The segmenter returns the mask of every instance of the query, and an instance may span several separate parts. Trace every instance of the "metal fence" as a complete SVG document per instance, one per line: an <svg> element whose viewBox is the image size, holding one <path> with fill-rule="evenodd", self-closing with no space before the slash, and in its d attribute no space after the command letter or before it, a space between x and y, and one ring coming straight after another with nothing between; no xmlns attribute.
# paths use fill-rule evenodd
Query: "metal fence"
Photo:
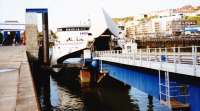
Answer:
<svg viewBox="0 0 200 111"><path fill-rule="evenodd" d="M124 59L133 61L135 60L146 61L163 62L179 64L187 64L196 65L200 65L200 46L193 46L189 47L181 47L163 48L151 48L141 49L137 49L137 51L129 52L125 52L121 50L100 51L95 51L96 57L111 57L111 58L120 60Z"/></svg>
<svg viewBox="0 0 200 111"><path fill-rule="evenodd" d="M107 61L123 64L128 65L141 67L148 68L156 70L159 70L172 72L182 74L193 76L200 77L200 46L192 46L190 47L181 47L161 48L153 48L139 49L133 50L128 52L123 50L119 50L101 51L96 51L95 54L95 58Z"/></svg>

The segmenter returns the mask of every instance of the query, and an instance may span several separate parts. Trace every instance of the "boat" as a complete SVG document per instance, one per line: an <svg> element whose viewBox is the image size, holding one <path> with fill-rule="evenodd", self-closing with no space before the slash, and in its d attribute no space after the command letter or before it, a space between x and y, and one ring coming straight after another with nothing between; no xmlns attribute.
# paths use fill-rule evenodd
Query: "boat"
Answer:
<svg viewBox="0 0 200 111"><path fill-rule="evenodd" d="M82 24L72 26L68 26L57 28L57 32L56 33L58 37L58 39L56 40L52 49L51 64L52 65L58 64L57 62L58 60L66 55L71 54L76 52L87 48L98 38L111 38L111 36L116 37L118 36L119 32L119 31L115 23L113 22L111 17L106 13L104 9L100 8L96 9L98 10L94 10L93 14L87 20L87 21ZM100 43L100 45L105 45L105 43Z"/></svg>
<svg viewBox="0 0 200 111"><path fill-rule="evenodd" d="M51 64L57 64L57 59L65 55L81 50L87 48L89 42L93 41L93 40L89 32L90 26L91 25L75 25L77 26L72 26L62 27L58 28L56 33L58 37L58 39L56 40L52 49L52 57ZM76 62L80 59L72 59L72 62ZM68 61L70 61L69 59Z"/></svg>

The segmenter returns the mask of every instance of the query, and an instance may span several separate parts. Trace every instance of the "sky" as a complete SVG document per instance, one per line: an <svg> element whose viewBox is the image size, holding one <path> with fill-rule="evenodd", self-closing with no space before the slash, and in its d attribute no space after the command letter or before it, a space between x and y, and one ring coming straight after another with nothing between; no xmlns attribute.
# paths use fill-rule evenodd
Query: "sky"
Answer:
<svg viewBox="0 0 200 111"><path fill-rule="evenodd" d="M81 20L83 21L88 19L90 15L90 11L97 5L105 9L110 16L113 17L117 17L134 16L134 15L152 11L164 9L175 8L180 7L186 5L196 5L194 6L200 5L200 0L0 0L0 23L1 23L6 20L17 20L21 23L25 23L25 9L28 8L48 8L49 16L49 23L50 27L58 27L62 25L63 26L64 25L79 24Z"/></svg>

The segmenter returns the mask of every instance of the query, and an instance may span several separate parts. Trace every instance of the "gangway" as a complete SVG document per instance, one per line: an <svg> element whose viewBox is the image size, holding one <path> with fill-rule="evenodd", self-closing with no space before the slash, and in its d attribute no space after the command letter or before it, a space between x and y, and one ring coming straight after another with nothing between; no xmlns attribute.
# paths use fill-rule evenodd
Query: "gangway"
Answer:
<svg viewBox="0 0 200 111"><path fill-rule="evenodd" d="M97 59L110 62L117 63L125 65L140 67L146 68L154 70L160 70L162 71L166 69L170 72L182 75L194 76L195 77L200 77L200 46L189 46L187 47L181 47L161 48L153 48L141 49L137 49L137 51L129 52L122 50L114 50L100 51L96 51L95 53L95 57L93 58Z"/></svg>
<svg viewBox="0 0 200 111"><path fill-rule="evenodd" d="M170 80L169 70L168 72L168 70L164 71L158 70L159 76L159 89L160 103L165 105L169 107L170 109L175 110L188 110L190 106L189 105L187 99L189 95L188 94L188 85L180 84L176 82Z"/></svg>

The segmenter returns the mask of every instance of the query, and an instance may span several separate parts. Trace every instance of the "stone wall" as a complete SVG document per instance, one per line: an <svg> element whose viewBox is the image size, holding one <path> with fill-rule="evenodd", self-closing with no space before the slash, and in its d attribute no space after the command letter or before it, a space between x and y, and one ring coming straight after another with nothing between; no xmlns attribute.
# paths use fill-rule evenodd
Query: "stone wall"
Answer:
<svg viewBox="0 0 200 111"><path fill-rule="evenodd" d="M27 29L25 29L26 43L26 48L28 52L29 52L36 57L38 57L38 49L39 51L38 41L37 37L38 33L37 25L31 24L27 24L25 28Z"/></svg>

